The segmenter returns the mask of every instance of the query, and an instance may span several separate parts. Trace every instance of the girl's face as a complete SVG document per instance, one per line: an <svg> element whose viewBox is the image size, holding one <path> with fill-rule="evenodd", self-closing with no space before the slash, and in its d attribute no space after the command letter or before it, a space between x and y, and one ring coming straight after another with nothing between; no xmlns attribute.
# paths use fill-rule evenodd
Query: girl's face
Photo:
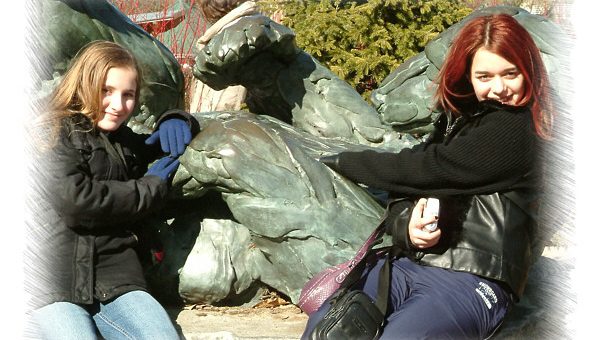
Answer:
<svg viewBox="0 0 600 340"><path fill-rule="evenodd" d="M487 50L482 47L474 55L469 77L478 101L489 100L494 100L508 105L517 106L524 94L524 79L523 75L516 66L500 56Z"/></svg>
<svg viewBox="0 0 600 340"><path fill-rule="evenodd" d="M117 130L123 122L127 120L133 111L135 106L137 72L131 68L123 67L113 67L108 70L102 92L102 112L100 112L100 118L97 125L102 131L108 132Z"/></svg>

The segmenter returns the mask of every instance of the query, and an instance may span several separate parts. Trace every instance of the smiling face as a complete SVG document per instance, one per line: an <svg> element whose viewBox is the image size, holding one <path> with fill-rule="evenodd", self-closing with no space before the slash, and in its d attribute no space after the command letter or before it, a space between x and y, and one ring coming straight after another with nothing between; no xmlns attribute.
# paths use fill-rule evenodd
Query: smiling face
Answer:
<svg viewBox="0 0 600 340"><path fill-rule="evenodd" d="M525 91L524 86L524 79L523 75L516 66L497 54L489 51L482 47L474 54L469 78L478 101L489 100L495 100L505 104L515 106L520 105L520 101L523 97Z"/></svg>
<svg viewBox="0 0 600 340"><path fill-rule="evenodd" d="M135 108L135 102L137 87L137 73L134 69L123 67L113 67L108 70L102 92L102 103L99 122L98 120L97 127L103 131L108 132L117 130L129 117Z"/></svg>

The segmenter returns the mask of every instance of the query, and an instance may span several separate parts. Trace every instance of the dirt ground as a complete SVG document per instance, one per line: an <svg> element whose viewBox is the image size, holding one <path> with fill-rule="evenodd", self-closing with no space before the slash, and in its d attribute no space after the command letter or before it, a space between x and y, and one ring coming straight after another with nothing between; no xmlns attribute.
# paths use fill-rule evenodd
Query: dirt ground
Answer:
<svg viewBox="0 0 600 340"><path fill-rule="evenodd" d="M184 338L189 340L206 339L299 339L303 331L308 317L297 306L289 304L272 307L267 306L259 307L221 307L196 305L167 310L175 322Z"/></svg>

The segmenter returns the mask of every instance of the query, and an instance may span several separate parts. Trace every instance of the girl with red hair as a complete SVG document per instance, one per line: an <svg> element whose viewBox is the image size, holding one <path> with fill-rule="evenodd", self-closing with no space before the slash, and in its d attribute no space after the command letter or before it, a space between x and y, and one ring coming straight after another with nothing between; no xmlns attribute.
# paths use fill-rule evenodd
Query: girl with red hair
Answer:
<svg viewBox="0 0 600 340"><path fill-rule="evenodd" d="M435 123L436 129L425 143L396 153L370 151L346 152L322 158L323 163L353 181L390 192L390 197L436 197L441 202L438 216L423 216L426 199L418 199L414 207L399 203L391 203L384 223L393 240L389 293L381 339L460 338L488 338L499 327L511 306L523 294L528 271L536 253L536 223L533 210L540 188L540 171L537 160L542 141L550 138L553 118L549 95L548 80L539 51L528 32L510 15L497 14L477 17L467 22L455 38L438 75L435 99L437 107L444 112ZM350 286L351 290L361 290L372 300L376 300L381 269L385 261L370 263L360 279ZM324 320L336 317L326 315L333 303L327 300L309 319L303 338L322 338ZM431 232L426 226L437 221L438 228Z"/></svg>

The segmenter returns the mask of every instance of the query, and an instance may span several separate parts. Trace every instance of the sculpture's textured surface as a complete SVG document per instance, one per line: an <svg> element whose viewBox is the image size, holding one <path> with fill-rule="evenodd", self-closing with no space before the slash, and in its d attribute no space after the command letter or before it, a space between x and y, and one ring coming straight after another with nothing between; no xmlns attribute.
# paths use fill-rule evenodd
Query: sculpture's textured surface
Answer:
<svg viewBox="0 0 600 340"><path fill-rule="evenodd" d="M304 282L323 268L340 262L352 255L356 246L367 237L383 210L373 197L353 183L339 176L315 159L320 156L350 149L362 149L364 146L313 136L267 116L258 116L243 112L215 113L211 117L199 115L203 129L188 148L181 159L182 167L174 179L174 186L179 186L184 197L197 197L210 188L220 191L236 222L225 220L204 220L196 243L180 275L181 284L179 290L182 296L192 301L216 302L228 296L231 288L240 294L256 280L273 287L296 301Z"/></svg>
<svg viewBox="0 0 600 340"><path fill-rule="evenodd" d="M309 55L296 47L294 32L264 16L252 16L241 19L213 38L210 42L197 56L193 74L211 87L220 89L230 85L244 85L248 91L247 105L252 112L271 116L293 125L316 136L335 138L355 143L371 145L391 144L390 147L398 147L395 141L399 138L398 134L383 126L375 109L365 102L356 91Z"/></svg>
<svg viewBox="0 0 600 340"><path fill-rule="evenodd" d="M370 148L396 151L416 144L418 140L403 131L427 132L439 113L432 110L431 103L435 77L453 36L462 23L453 26L428 45L423 52L408 60L392 73L372 95L373 105L365 102L357 92L310 56L296 47L293 31L262 16L254 16L241 19L218 34L197 54L194 75L216 89L239 84L249 89L248 108L254 113L240 112L195 113L203 128L181 158L181 165L174 179L172 219L158 222L156 227L165 250L165 259L150 269L149 278L154 287L161 287L190 302L203 303L244 302L252 298L258 287L268 286L286 295L296 303L303 284L313 275L325 267L348 259L372 230L384 209L367 190L339 176L317 161L318 157L344 150ZM142 90L142 111L129 122L141 131L152 127L155 117L167 109L182 106L183 78L172 53L105 1L65 0L43 0L43 11L49 33L43 44L48 53L52 71L44 77L46 87L40 85L40 91L45 94L78 49L91 40L109 39L129 47L140 60L148 83ZM553 84L560 85L559 75L563 60L553 41L561 31L548 21L509 6L473 12L477 16L494 10L511 13L529 29L541 49Z"/></svg>

